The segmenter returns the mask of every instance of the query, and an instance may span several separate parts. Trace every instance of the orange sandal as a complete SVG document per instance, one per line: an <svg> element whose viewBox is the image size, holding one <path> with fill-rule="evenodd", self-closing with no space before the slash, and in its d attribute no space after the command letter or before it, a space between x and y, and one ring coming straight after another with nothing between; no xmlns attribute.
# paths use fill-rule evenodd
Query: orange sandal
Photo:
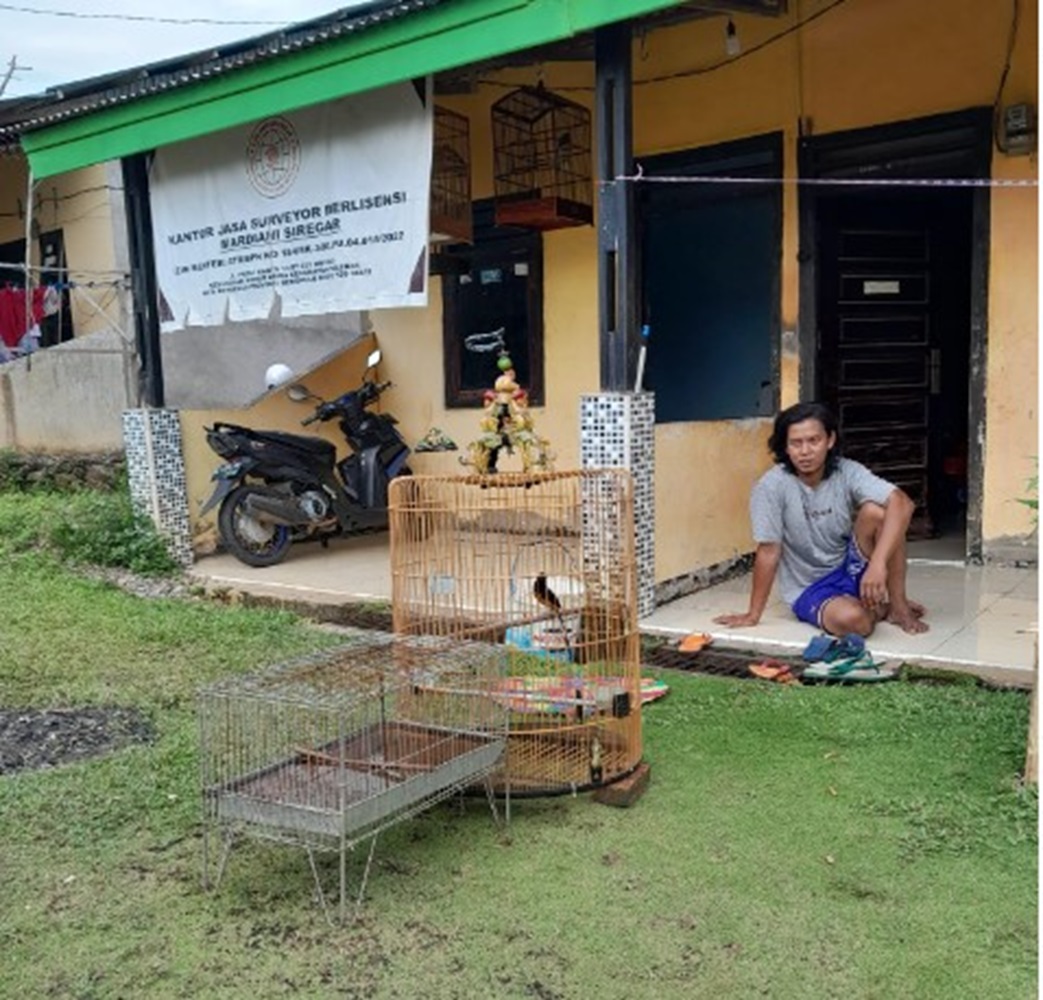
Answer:
<svg viewBox="0 0 1043 1000"><path fill-rule="evenodd" d="M678 645L678 651L688 653L697 652L701 650L712 643L712 637L706 633L694 632L682 638Z"/></svg>
<svg viewBox="0 0 1043 1000"><path fill-rule="evenodd" d="M751 674L757 678L784 684L800 684L799 679L793 674L789 665L778 660L769 658L749 665L748 669Z"/></svg>

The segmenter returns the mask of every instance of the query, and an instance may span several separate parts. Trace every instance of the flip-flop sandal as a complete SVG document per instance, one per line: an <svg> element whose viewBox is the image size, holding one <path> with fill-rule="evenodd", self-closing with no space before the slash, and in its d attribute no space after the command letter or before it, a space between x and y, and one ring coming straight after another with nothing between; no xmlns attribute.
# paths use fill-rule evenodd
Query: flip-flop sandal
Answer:
<svg viewBox="0 0 1043 1000"><path fill-rule="evenodd" d="M865 643L863 637L855 633L850 633L840 637L834 637L827 634L819 635L810 640L802 655L803 659L809 662L833 662L859 656L865 651Z"/></svg>
<svg viewBox="0 0 1043 1000"><path fill-rule="evenodd" d="M789 665L780 661L772 659L749 664L748 671L755 677L761 679L783 684L800 684L800 680L793 673Z"/></svg>
<svg viewBox="0 0 1043 1000"><path fill-rule="evenodd" d="M802 674L803 680L849 682L876 682L896 679L897 673L890 669L882 669L880 665L876 664L869 652L866 651L859 655L827 663L822 662L809 665Z"/></svg>
<svg viewBox="0 0 1043 1000"><path fill-rule="evenodd" d="M802 654L802 658L808 662L814 662L822 660L829 651L833 648L837 641L836 638L827 634L821 634L812 638L808 643Z"/></svg>
<svg viewBox="0 0 1043 1000"><path fill-rule="evenodd" d="M856 633L849 633L837 639L831 648L822 658L826 662L839 662L857 658L867 653L864 638Z"/></svg>
<svg viewBox="0 0 1043 1000"><path fill-rule="evenodd" d="M713 642L712 637L705 633L694 632L684 637L678 644L678 650L685 653L698 652Z"/></svg>

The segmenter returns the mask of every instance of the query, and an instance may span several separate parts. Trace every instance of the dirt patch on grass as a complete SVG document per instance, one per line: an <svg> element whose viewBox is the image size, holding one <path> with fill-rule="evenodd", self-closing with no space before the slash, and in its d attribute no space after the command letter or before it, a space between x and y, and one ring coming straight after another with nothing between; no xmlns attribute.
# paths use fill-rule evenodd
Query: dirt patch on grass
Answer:
<svg viewBox="0 0 1043 1000"><path fill-rule="evenodd" d="M150 743L154 737L153 725L143 713L135 709L114 707L68 709L0 709L0 775L23 770L52 767L93 758L135 743Z"/></svg>

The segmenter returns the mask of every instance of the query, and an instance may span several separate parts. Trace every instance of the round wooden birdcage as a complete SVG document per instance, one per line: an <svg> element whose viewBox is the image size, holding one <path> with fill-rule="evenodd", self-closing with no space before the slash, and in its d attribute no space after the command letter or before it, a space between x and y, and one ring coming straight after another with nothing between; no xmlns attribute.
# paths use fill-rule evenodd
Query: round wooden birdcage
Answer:
<svg viewBox="0 0 1043 1000"><path fill-rule="evenodd" d="M404 477L391 483L391 540L393 619L396 634L442 642L488 644L507 653L506 677L495 699L509 710L507 752L503 768L494 779L514 792L551 793L603 785L632 772L641 761L641 685L637 620L632 484L629 473L615 468L576 471Z"/></svg>
<svg viewBox="0 0 1043 1000"><path fill-rule="evenodd" d="M591 119L589 110L542 87L521 87L497 101L492 108L492 129L494 152L494 194L496 223L545 230L588 224L593 221L592 198Z"/></svg>

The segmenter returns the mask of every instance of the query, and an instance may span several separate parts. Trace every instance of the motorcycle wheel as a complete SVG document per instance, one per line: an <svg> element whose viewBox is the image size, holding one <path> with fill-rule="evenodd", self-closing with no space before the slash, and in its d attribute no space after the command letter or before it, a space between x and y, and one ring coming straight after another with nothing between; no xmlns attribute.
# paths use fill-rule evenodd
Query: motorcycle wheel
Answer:
<svg viewBox="0 0 1043 1000"><path fill-rule="evenodd" d="M221 539L228 550L240 561L250 566L261 567L275 565L284 559L292 542L291 533L289 526L261 523L244 509L245 500L255 491L250 485L242 485L233 490L221 504L218 517L218 526Z"/></svg>

